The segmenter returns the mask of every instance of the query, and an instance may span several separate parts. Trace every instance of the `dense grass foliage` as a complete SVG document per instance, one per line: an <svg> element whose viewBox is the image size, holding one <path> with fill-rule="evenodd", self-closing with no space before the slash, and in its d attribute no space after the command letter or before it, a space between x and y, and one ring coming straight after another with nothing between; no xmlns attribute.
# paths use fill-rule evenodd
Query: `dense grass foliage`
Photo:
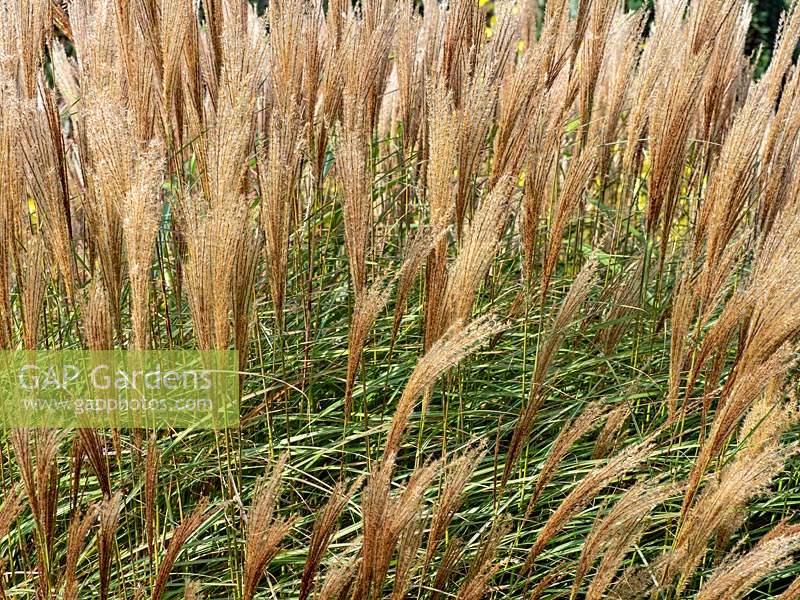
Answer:
<svg viewBox="0 0 800 600"><path fill-rule="evenodd" d="M238 348L241 363L241 423L225 430L9 430L0 434L0 598L298 599L677 598L799 598L800 480L796 362L800 307L800 75L792 60L800 35L800 10L789 10L763 76L745 49L752 12L748 0L656 1L654 13L623 11L618 1L518 3L454 0L449 7L383 0L274 2L262 18L240 0L70 0L65 7L47 0L4 0L0 5L0 343L1 349Z"/></svg>

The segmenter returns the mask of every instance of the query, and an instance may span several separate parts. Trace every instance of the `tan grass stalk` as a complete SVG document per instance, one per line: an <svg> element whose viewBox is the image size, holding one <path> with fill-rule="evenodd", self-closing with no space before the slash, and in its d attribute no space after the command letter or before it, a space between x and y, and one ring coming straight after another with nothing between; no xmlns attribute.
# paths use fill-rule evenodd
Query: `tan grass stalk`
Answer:
<svg viewBox="0 0 800 600"><path fill-rule="evenodd" d="M148 47L153 54L154 69L158 74L160 96L158 103L165 138L175 149L183 145L182 136L183 132L180 124L182 96L182 84L183 52L195 22L195 17L191 2L184 0L173 1L161 0L158 7L159 17L150 35L151 42ZM154 41L157 32L158 42Z"/></svg>
<svg viewBox="0 0 800 600"><path fill-rule="evenodd" d="M708 580L704 583L697 595L697 600L737 600L749 592L754 584L772 572L793 564L790 555L800 547L800 532L786 535L779 535L760 542L750 551L739 557L730 558L710 576Z"/></svg>
<svg viewBox="0 0 800 600"><path fill-rule="evenodd" d="M18 65L19 88L24 97L31 98L35 95L38 73L44 58L44 45L49 37L52 26L52 4L47 0L12 0L5 6L8 19L6 26L9 32L9 37L13 44Z"/></svg>
<svg viewBox="0 0 800 600"><path fill-rule="evenodd" d="M561 570L563 569L563 565L557 565L556 567L548 571L541 579L533 589L528 600L539 600L543 593L552 587L554 583L558 582L562 575Z"/></svg>
<svg viewBox="0 0 800 600"><path fill-rule="evenodd" d="M365 134L373 131L376 127L385 88L389 74L389 53L397 21L398 12L396 4L379 0L364 7L359 18L357 13L351 13L345 37L344 80L342 111L343 124L347 128L362 128Z"/></svg>
<svg viewBox="0 0 800 600"><path fill-rule="evenodd" d="M762 238L768 235L776 217L792 197L793 173L790 167L796 142L800 134L800 115L795 109L800 89L800 73L795 70L785 85L778 108L771 121L762 150L764 165L760 172L760 186L762 190L759 209L759 220Z"/></svg>
<svg viewBox="0 0 800 600"><path fill-rule="evenodd" d="M528 552L523 570L528 572L536 559L545 547L563 528L574 516L590 503L608 485L616 479L635 469L648 458L653 449L651 441L645 441L626 448L610 459L604 465L596 467L581 479L550 516Z"/></svg>
<svg viewBox="0 0 800 600"><path fill-rule="evenodd" d="M707 552L707 543L716 535L730 536L741 523L739 514L753 497L765 493L771 481L783 468L787 460L797 452L797 446L781 446L773 442L757 452L746 452L721 470L708 484L706 488L688 511L678 532L674 546L663 569L662 583L671 583L679 574L678 592L687 583L687 579L700 563Z"/></svg>
<svg viewBox="0 0 800 600"><path fill-rule="evenodd" d="M290 114L296 110L303 97L304 91L303 84L316 76L311 73L303 73L307 58L306 54L314 40L315 31L310 29L310 20L307 15L314 9L310 3L299 0L285 0L271 6L268 14L269 24L269 46L268 55L275 100L275 111L273 118Z"/></svg>
<svg viewBox="0 0 800 600"><path fill-rule="evenodd" d="M654 481L646 481L635 485L626 491L604 516L599 513L592 528L583 545L582 552L577 564L572 590L572 598L576 597L584 577L599 557L601 561L586 596L598 599L602 597L616 573L625 554L641 535L647 515L659 504L680 492L680 487L673 484L665 484Z"/></svg>
<svg viewBox="0 0 800 600"><path fill-rule="evenodd" d="M672 328L670 346L670 363L668 395L667 399L670 415L674 415L676 410L682 374L687 360L686 354L687 338L692 320L695 315L696 300L695 291L685 276L679 282L674 295L674 301L672 311Z"/></svg>
<svg viewBox="0 0 800 600"><path fill-rule="evenodd" d="M253 502L247 513L247 530L245 544L244 579L242 599L251 600L254 596L258 585L265 573L266 568L280 549L280 543L293 527L294 518L278 518L274 516L276 506L280 491L280 486L287 455L283 454L272 468L269 477L262 478L256 484Z"/></svg>
<svg viewBox="0 0 800 600"><path fill-rule="evenodd" d="M357 300L365 291L367 280L367 260L369 252L373 218L372 199L372 178L369 162L369 141L361 129L348 129L344 128L336 155L336 166L339 184L341 190L345 229L345 239L350 265L350 273L354 294Z"/></svg>
<svg viewBox="0 0 800 600"><path fill-rule="evenodd" d="M245 237L247 218L245 207L231 201L214 207L203 207L203 200L196 197L180 207L187 245L187 257L185 267L186 288L198 345L202 349L227 349L231 341L232 333L231 313L234 309L234 290L242 272L242 242Z"/></svg>
<svg viewBox="0 0 800 600"><path fill-rule="evenodd" d="M752 313L741 344L741 349L733 370L720 394L719 407L707 439L703 446L690 476L690 483L684 505L685 511L692 499L703 473L710 462L733 432L739 421L768 381L785 373L792 361L792 341L800 327L800 318L796 309L800 304L800 287L794 283L798 252L793 241L800 231L800 219L796 210L786 210L773 228L756 257L752 276L751 289L755 296Z"/></svg>
<svg viewBox="0 0 800 600"><path fill-rule="evenodd" d="M631 325L631 316L641 312L641 295L644 275L645 263L644 257L640 255L635 257L622 273L618 283L610 287L612 295L610 303L610 309L604 319L610 323L600 334L604 352L608 355L612 354L627 330Z"/></svg>
<svg viewBox="0 0 800 600"><path fill-rule="evenodd" d="M208 499L203 497L192 512L182 520L173 532L160 566L152 589L151 600L161 600L169 577L176 560L184 545L195 532L209 517L208 504Z"/></svg>
<svg viewBox="0 0 800 600"><path fill-rule="evenodd" d="M368 335L380 313L384 310L388 302L392 290L391 283L383 279L379 279L367 288L365 292L356 299L348 335L348 356L346 376L344 413L347 419L351 413L353 387L363 351Z"/></svg>
<svg viewBox="0 0 800 600"><path fill-rule="evenodd" d="M205 595L201 591L201 584L196 580L192 580L187 583L184 591L183 600L205 600Z"/></svg>
<svg viewBox="0 0 800 600"><path fill-rule="evenodd" d="M767 96L770 104L774 104L780 94L783 81L793 61L793 55L800 39L800 12L798 2L793 0L790 4L786 13L781 16L780 29L776 41L772 59L763 79L767 89Z"/></svg>
<svg viewBox="0 0 800 600"><path fill-rule="evenodd" d="M22 507L22 496L17 488L11 488L6 495L0 508L0 539L5 538L14 522L21 511Z"/></svg>
<svg viewBox="0 0 800 600"><path fill-rule="evenodd" d="M114 90L110 93L121 98L125 77L120 75L122 68L119 57L121 49L117 43L119 38L118 25L113 4L88 0L76 0L70 4L69 16L73 32L73 42L76 50L81 98L91 100L91 94L97 90ZM84 94L90 97L83 98Z"/></svg>
<svg viewBox="0 0 800 600"><path fill-rule="evenodd" d="M375 11L365 10L362 18L351 12L349 16L344 33L342 49L343 53L342 124L343 133L358 135L365 140L369 138L376 125L385 84L388 76L389 53L397 19L397 9L387 2L377 1L369 5L375 7Z"/></svg>
<svg viewBox="0 0 800 600"><path fill-rule="evenodd" d="M525 1L519 5L521 14L520 18L519 35L526 47L535 42L537 37L536 24L542 21L542 11L538 3L534 1Z"/></svg>
<svg viewBox="0 0 800 600"><path fill-rule="evenodd" d="M440 600L444 595L447 584L453 577L455 571L464 551L463 540L456 538L452 538L446 546L442 557L437 566L431 587L431 600Z"/></svg>
<svg viewBox="0 0 800 600"><path fill-rule="evenodd" d="M389 454L375 465L362 495L363 531L362 558L353 593L355 599L368 598L379 593L386 578L392 557L403 533L412 521L417 518L422 507L425 492L440 470L440 463L427 464L413 472L404 490L396 495L391 494L391 486L395 463L394 454Z"/></svg>
<svg viewBox="0 0 800 600"><path fill-rule="evenodd" d="M86 456L98 480L98 484L105 499L111 497L111 477L107 460L106 451L106 438L101 432L95 429L85 428L83 427L78 429L81 449Z"/></svg>
<svg viewBox="0 0 800 600"><path fill-rule="evenodd" d="M669 587L658 582L656 573L668 562L663 556L651 562L647 567L639 568L633 566L629 567L623 571L611 589L612 597L621 600L631 600L649 595L651 593L666 593Z"/></svg>
<svg viewBox="0 0 800 600"><path fill-rule="evenodd" d="M585 596L587 600L600 600L606 597L606 593L617 572L631 548L637 545L644 532L645 523L628 523L625 528L612 538L600 560L598 567Z"/></svg>
<svg viewBox="0 0 800 600"><path fill-rule="evenodd" d="M336 524L343 510L363 483L363 478L359 478L347 488L343 482L337 483L330 495L330 499L318 514L315 520L311 538L308 544L308 552L300 583L300 600L306 600L311 593L316 576L324 555L329 546L336 531Z"/></svg>
<svg viewBox="0 0 800 600"><path fill-rule="evenodd" d="M642 48L642 36L647 17L642 10L617 16L617 21L611 31L609 42L611 49L610 55L604 62L598 87L602 95L600 101L605 113L605 119L594 119L590 121L588 137L600 139L602 144L598 170L607 180L612 166L611 162L615 153L614 145L621 133L623 112L629 107L635 74ZM595 133L595 129L601 129L601 133Z"/></svg>
<svg viewBox="0 0 800 600"><path fill-rule="evenodd" d="M22 508L22 497L17 488L9 488L0 507L0 539L6 537L19 514ZM7 596L5 592L4 577L0 575L0 598L6 600ZM5 571L7 561L3 560L0 563L0 572Z"/></svg>
<svg viewBox="0 0 800 600"><path fill-rule="evenodd" d="M588 136L588 128L586 124L591 122L595 102L596 90L608 44L613 23L618 14L618 4L612 0L599 0L588 5L587 28L586 36L582 41L579 54L580 66L578 104L580 108L581 121L585 126L584 136Z"/></svg>
<svg viewBox="0 0 800 600"><path fill-rule="evenodd" d="M470 478L485 454L485 450L478 446L468 450L461 456L450 462L444 469L444 485L435 503L426 545L425 558L425 566L426 570L445 535L447 529L460 507L464 499L464 491Z"/></svg>
<svg viewBox="0 0 800 600"><path fill-rule="evenodd" d="M18 274L18 279L21 289L23 326L23 344L26 350L35 350L39 339L40 323L44 302L44 297L48 280L45 262L46 258L45 243L42 234L27 234L24 252L21 256L21 270Z"/></svg>
<svg viewBox="0 0 800 600"><path fill-rule="evenodd" d="M362 558L355 584L354 597L359 598L369 597L375 588L381 585L390 561L396 539L389 538L386 521L391 505L390 490L395 463L395 455L389 455L374 466L362 496L364 530L361 554ZM401 523L397 533L405 527L406 523ZM413 511L409 518L414 516Z"/></svg>
<svg viewBox="0 0 800 600"><path fill-rule="evenodd" d="M509 523L499 519L494 522L491 530L484 538L464 580L456 596L456 600L479 600L487 595L490 591L489 585L492 579L503 564L494 561L503 539L510 529Z"/></svg>
<svg viewBox="0 0 800 600"><path fill-rule="evenodd" d="M315 600L338 600L348 597L361 562L358 558L350 560L344 560L329 569L317 595Z"/></svg>
<svg viewBox="0 0 800 600"><path fill-rule="evenodd" d="M299 119L294 111L273 116L270 121L268 146L260 148L257 157L262 204L261 209L261 225L265 233L267 261L270 288L278 329L282 330L284 321L283 310L287 276L289 239L292 228L293 212L296 212L297 196L299 187L301 148L302 139Z"/></svg>
<svg viewBox="0 0 800 600"><path fill-rule="evenodd" d="M425 111L423 108L426 97L425 81L438 48L431 40L436 40L439 32L439 10L425 11L424 17L412 2L402 2L400 8L393 45L398 93L398 121L402 128L402 139L403 161L408 164L424 124Z"/></svg>
<svg viewBox="0 0 800 600"><path fill-rule="evenodd" d="M624 435L623 428L632 411L631 405L626 401L610 411L605 419L605 423L594 443L594 450L592 454L593 459L605 458L615 451L624 439Z"/></svg>
<svg viewBox="0 0 800 600"><path fill-rule="evenodd" d="M457 166L457 146L458 116L453 106L452 95L446 91L441 83L428 85L427 98L429 160L426 168L427 184L425 196L429 209L429 218L432 227L437 230L448 226L454 213L455 189L455 173Z"/></svg>
<svg viewBox="0 0 800 600"><path fill-rule="evenodd" d="M711 30L707 35L713 37L714 41L712 45L703 85L701 106L702 114L702 139L717 143L721 140L730 123L732 114L737 107L738 82L747 71L747 63L743 58L745 54L745 43L752 16L752 8L747 3L737 2L725 7L719 17L711 21ZM712 145L707 150L713 150Z"/></svg>
<svg viewBox="0 0 800 600"><path fill-rule="evenodd" d="M189 20L187 33L184 41L182 59L182 76L180 80L181 89L180 93L182 102L177 102L181 109L180 115L183 120L184 134L189 134L189 128L187 127L188 115L200 115L203 111L203 102L204 98L203 79L204 72L211 74L207 79L210 89L217 80L213 72L213 67L209 68L205 61L207 57L203 51L205 47L205 41L211 28L214 27L213 18L213 10L207 18L209 24L207 29L201 30L198 16L197 5L192 5L193 18ZM211 10L220 3L212 1L208 5ZM209 94L212 98L214 94Z"/></svg>
<svg viewBox="0 0 800 600"><path fill-rule="evenodd" d="M161 220L161 207L160 188L162 179L161 168L164 150L152 144L136 158L132 184L119 206L123 237L126 249L131 290L131 316L133 332L133 348L144 349L148 347L149 320L148 306L149 292L151 284L151 267L158 228Z"/></svg>
<svg viewBox="0 0 800 600"><path fill-rule="evenodd" d="M795 243L800 232L800 205L796 202L783 211L759 250L753 267L752 292L755 296L753 311L745 341L745 349L740 360L746 363L766 360L784 344L791 341L800 328L800 316L795 309L800 303L800 283L796 277L797 261L800 251Z"/></svg>
<svg viewBox="0 0 800 600"><path fill-rule="evenodd" d="M800 577L797 577L781 595L777 597L777 600L793 600L800 596Z"/></svg>
<svg viewBox="0 0 800 600"><path fill-rule="evenodd" d="M453 98L458 114L458 157L457 170L458 174L455 203L456 238L460 239L465 220L468 216L470 205L474 199L474 184L479 166L488 150L487 138L490 131L498 100L500 61L505 58L504 54L493 54L494 46L487 43L483 48L483 53L474 73L462 84L464 89ZM510 40L497 36L501 42Z"/></svg>
<svg viewBox="0 0 800 600"><path fill-rule="evenodd" d="M424 532L427 516L420 514L411 520L401 534L398 543L398 556L396 560L395 575L391 596L391 600L403 600L411 587L412 579L421 565L419 554Z"/></svg>
<svg viewBox="0 0 800 600"><path fill-rule="evenodd" d="M724 255L741 221L745 216L746 207L758 181L757 172L757 161L767 125L770 111L758 90L753 90L742 110L738 113L722 147L719 159L712 173L706 197L700 208L695 234L695 249L702 240L706 241L706 254L698 285L701 291L700 298L702 308L706 309L718 286L712 285L712 278L720 278L719 271L726 275L726 269L721 268Z"/></svg>
<svg viewBox="0 0 800 600"><path fill-rule="evenodd" d="M92 280L89 286L84 308L84 333L88 348L92 350L109 350L113 348L113 326L108 295L99 273Z"/></svg>
<svg viewBox="0 0 800 600"><path fill-rule="evenodd" d="M130 6L114 5L117 37L116 41L119 48L119 67L124 75L123 80L127 93L136 93L136 101L127 104L131 114L134 134L138 139L149 140L161 131L159 120L160 111L161 50L159 36L158 12L150 2L133 2Z"/></svg>
<svg viewBox="0 0 800 600"><path fill-rule="evenodd" d="M719 408L689 476L689 485L684 501L683 512L687 510L694 497L703 475L714 457L718 455L727 440L733 433L742 417L761 392L766 384L774 378L783 376L788 364L790 351L788 347L783 347L767 360L754 366L744 375L740 377L735 373L733 379L729 378L721 395Z"/></svg>
<svg viewBox="0 0 800 600"><path fill-rule="evenodd" d="M251 333L251 323L254 315L253 302L258 262L259 250L261 243L258 231L250 226L246 226L245 232L241 235L235 248L236 265L233 278L233 309L232 313L234 341L235 347L238 351L240 371L244 372L248 363L248 346Z"/></svg>
<svg viewBox="0 0 800 600"><path fill-rule="evenodd" d="M309 145L308 153L311 164L311 176L316 192L321 193L324 176L324 168L329 139L333 126L341 111L342 98L343 76L341 65L343 58L340 39L330 25L330 21L334 16L333 11L328 11L324 34L320 42L322 57L322 62L318 93L319 98L315 109L309 116L313 124L308 133L313 136L313 144Z"/></svg>
<svg viewBox="0 0 800 600"><path fill-rule="evenodd" d="M576 419L566 422L556 438L539 472L534 490L525 513L525 520L529 518L543 490L549 483L563 460L573 445L582 437L598 425L606 412L602 404L594 403L588 406Z"/></svg>
<svg viewBox="0 0 800 600"><path fill-rule="evenodd" d="M75 107L81 96L80 84L79 84L77 67L67 55L63 44L59 40L54 40L50 47L54 78L56 87L70 113L75 112Z"/></svg>
<svg viewBox="0 0 800 600"><path fill-rule="evenodd" d="M425 314L434 324L429 342L433 343L456 321L466 321L470 316L480 286L497 254L508 217L514 190L514 183L511 177L503 177L484 199L469 225L464 231L462 245L454 262L448 267L446 283L441 298L441 305L437 314Z"/></svg>
<svg viewBox="0 0 800 600"><path fill-rule="evenodd" d="M201 34L202 50L202 60L200 61L203 77L206 81L211 98L217 99L221 67L223 59L222 37L223 29L223 0L208 0L206 9L207 29Z"/></svg>
<svg viewBox="0 0 800 600"><path fill-rule="evenodd" d="M15 145L19 129L17 122L17 112L12 110L4 110L0 120L0 151L5 158L0 163L0 212L2 223L0 227L0 347L7 349L12 345L13 317L11 310L11 265L19 263L18 251L15 251L20 228L18 207L24 194L24 179L21 175L19 165L20 157ZM0 61L0 73L4 74L0 82L0 106L7 107L16 100L16 90L11 81L4 79L5 66Z"/></svg>
<svg viewBox="0 0 800 600"><path fill-rule="evenodd" d="M262 34L264 27L261 19L253 20L246 18L231 7L231 13L223 22L221 37L222 54L226 59L222 63L213 119L208 120L211 126L202 143L194 145L200 154L204 168L203 177L204 193L212 208L227 204L240 204L245 174L252 145L253 129L252 125L259 87L263 80L266 61L265 41Z"/></svg>
<svg viewBox="0 0 800 600"><path fill-rule="evenodd" d="M663 86L662 80L666 77L665 65L670 64L674 59L673 51L675 40L683 38L683 16L686 11L688 0L660 4L654 15L654 22L642 53L638 72L633 84L633 99L627 122L627 136L623 162L624 171L628 179L633 179L639 175L641 163L643 143L645 139L651 111L654 104L652 97L658 87Z"/></svg>
<svg viewBox="0 0 800 600"><path fill-rule="evenodd" d="M553 215L542 272L541 297L545 297L549 288L550 281L555 270L562 242L563 233L568 221L574 214L583 200L584 192L588 185L596 164L596 151L588 148L570 162L563 186L554 206Z"/></svg>
<svg viewBox="0 0 800 600"><path fill-rule="evenodd" d="M103 500L99 508L99 519L100 529L97 539L98 568L100 585L99 594L101 600L107 600L109 596L109 587L111 580L111 570L114 553L115 535L119 524L119 520L123 505L123 500L121 492L117 492L114 496Z"/></svg>
<svg viewBox="0 0 800 600"><path fill-rule="evenodd" d="M75 269L72 251L71 212L68 196L62 134L57 110L51 93L41 83L37 99L20 106L21 152L28 187L35 202L37 213L51 259L63 281L69 300L74 298L74 279Z"/></svg>
<svg viewBox="0 0 800 600"><path fill-rule="evenodd" d="M782 435L800 420L800 413L795 403L795 398L791 397L789 402L784 403L782 398L783 394L780 385L780 380L776 379L769 383L764 393L753 404L743 420L738 437L739 453L744 454L757 455L766 449L769 444L779 443Z"/></svg>
<svg viewBox="0 0 800 600"><path fill-rule="evenodd" d="M547 74L542 70L543 45L537 45L523 53L517 63L509 67L510 73L506 75L500 86L497 116L497 132L494 137L492 167L489 183L493 185L503 173L516 177L519 173L528 148L529 130L539 124L530 118L531 114L543 109L547 96ZM514 26L507 12L509 6L505 4L504 11L497 18L506 20L506 26ZM534 148L533 152L538 152L540 148Z"/></svg>
<svg viewBox="0 0 800 600"><path fill-rule="evenodd" d="M82 171L86 189L84 194L83 205L93 244L103 281L108 294L115 325L118 329L121 322L119 310L122 279L123 218L135 216L126 214L127 198L131 185L131 174L135 165L135 150L139 144L133 133L134 129L133 119L120 98L110 89L89 89L85 92L91 96L82 102L83 111L79 129ZM129 220L127 228L135 228L139 224ZM140 219L149 215L135 215ZM134 229L133 235L139 233Z"/></svg>
<svg viewBox="0 0 800 600"><path fill-rule="evenodd" d="M470 74L476 60L475 49L479 47L482 35L480 19L481 15L480 7L467 0L457 0L447 11L445 24L442 59L442 71L449 90L453 90L455 105L460 106L464 100L462 98L464 81Z"/></svg>
<svg viewBox="0 0 800 600"><path fill-rule="evenodd" d="M527 401L522 410L518 419L507 454L502 479L502 486L506 484L525 444L528 440L543 397L542 391L546 376L557 351L566 336L567 329L591 291L596 275L596 261L590 260L584 266L574 280L539 349Z"/></svg>
<svg viewBox="0 0 800 600"><path fill-rule="evenodd" d="M676 56L667 65L667 72L656 90L650 115L651 155L651 166L646 217L647 231L651 236L655 234L658 224L662 224L661 252L665 252L672 227L684 162L686 157L688 137L692 121L690 116L696 108L703 74L707 61L707 52L694 56Z"/></svg>
<svg viewBox="0 0 800 600"><path fill-rule="evenodd" d="M694 357L694 365L690 368L687 384L686 396L688 397L695 385L702 369L709 359L717 353L724 352L731 339L739 328L746 322L752 312L755 298L752 291L747 290L734 295L726 302L724 308L715 322L706 332ZM714 386L716 382L711 380L710 386Z"/></svg>
<svg viewBox="0 0 800 600"><path fill-rule="evenodd" d="M397 289L391 339L394 346L407 305L408 296L417 277L427 258L430 264L439 264L439 259L432 254L440 248L448 230L444 228L436 234L430 227L418 231L413 238L407 242L403 262L396 276L397 282ZM427 294L426 306L429 306L433 298ZM429 268L426 272L426 283L428 280ZM439 280L441 286L443 280ZM440 256L444 257L443 251Z"/></svg>
<svg viewBox="0 0 800 600"><path fill-rule="evenodd" d="M58 500L58 451L62 435L56 430L37 430L32 434L26 429L13 429L10 434L11 444L34 521L37 556L38 582L39 588L46 594L50 594L52 587L52 569L54 556L56 511Z"/></svg>
<svg viewBox="0 0 800 600"><path fill-rule="evenodd" d="M83 309L84 321L84 334L88 349L93 350L109 350L113 348L113 327L109 304L109 300L100 276L96 275L90 283ZM105 498L111 498L111 476L106 451L106 438L99 431L89 428L78 428L78 440L81 453L85 453L94 472L97 477L100 488ZM116 431L113 439L117 442L120 437Z"/></svg>
<svg viewBox="0 0 800 600"><path fill-rule="evenodd" d="M64 581L63 600L78 600L77 564L83 547L90 530L97 520L99 509L98 505L90 505L84 513L76 513L71 522L68 533L66 563L63 577Z"/></svg>
<svg viewBox="0 0 800 600"><path fill-rule="evenodd" d="M564 91L557 87L543 97L540 106L534 108L534 122L529 128L529 136L528 145L531 149L525 171L521 216L523 263L523 273L526 281L530 282L534 280L533 268L536 257L540 221L545 203L544 199L549 197L555 175L561 140L563 113L568 107L563 102L556 111L552 109Z"/></svg>
<svg viewBox="0 0 800 600"><path fill-rule="evenodd" d="M493 322L491 314L474 320L465 326L460 322L454 323L419 360L407 382L397 406L387 437L384 453L385 460L397 453L418 397L446 371L457 364L472 352L485 340L502 330L504 326Z"/></svg>
<svg viewBox="0 0 800 600"><path fill-rule="evenodd" d="M435 236L449 226L455 210L458 116L452 104L452 95L446 92L442 81L436 85L430 84L427 91L428 101L428 163L424 166L427 182L425 197L429 210L429 217L432 230ZM446 272L448 239L441 234L427 259L427 266L425 276L425 311L427 315L438 315L443 301L443 291L446 284ZM436 319L428 318L426 322L426 348L429 348L435 339Z"/></svg>
<svg viewBox="0 0 800 600"><path fill-rule="evenodd" d="M567 65L571 68L575 52L582 39L578 26L571 18L571 12L569 2L565 0L560 0L546 5L540 41L544 42L546 57L544 63L545 68L551 82L562 73ZM583 13L585 22L586 6L581 9Z"/></svg>

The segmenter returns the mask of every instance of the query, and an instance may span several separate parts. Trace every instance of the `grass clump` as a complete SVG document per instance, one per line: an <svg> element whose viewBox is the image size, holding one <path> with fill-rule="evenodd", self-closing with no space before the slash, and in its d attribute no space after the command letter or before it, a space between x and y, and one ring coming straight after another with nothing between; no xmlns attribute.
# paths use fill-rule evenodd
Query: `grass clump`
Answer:
<svg viewBox="0 0 800 600"><path fill-rule="evenodd" d="M241 421L235 429L16 430L0 433L0 598L395 600L513 598L797 598L800 592L797 367L800 301L800 73L793 61L800 36L799 7L788 9L769 65L759 77L745 45L752 12L748 0L657 1L653 14L623 10L617 0L529 2L452 2L279 0L260 13L241 0L69 0L6 0L0 11L0 349L237 349L240 357Z"/></svg>

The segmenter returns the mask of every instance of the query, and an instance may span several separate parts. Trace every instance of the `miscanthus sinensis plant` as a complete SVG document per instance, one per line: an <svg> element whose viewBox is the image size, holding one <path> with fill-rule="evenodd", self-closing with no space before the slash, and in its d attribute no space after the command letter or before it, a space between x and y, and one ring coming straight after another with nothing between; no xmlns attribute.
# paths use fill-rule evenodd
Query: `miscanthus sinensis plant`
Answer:
<svg viewBox="0 0 800 600"><path fill-rule="evenodd" d="M12 430L0 435L0 598L396 600L511 598L794 599L800 597L800 476L796 364L800 309L800 74L793 61L800 34L800 7L789 7L767 71L756 78L757 57L743 51L752 11L747 0L657 0L652 13L624 11L619 0L452 2L276 0L260 13L241 0L0 0L0 349L236 348L241 361L241 422L235 430Z"/></svg>

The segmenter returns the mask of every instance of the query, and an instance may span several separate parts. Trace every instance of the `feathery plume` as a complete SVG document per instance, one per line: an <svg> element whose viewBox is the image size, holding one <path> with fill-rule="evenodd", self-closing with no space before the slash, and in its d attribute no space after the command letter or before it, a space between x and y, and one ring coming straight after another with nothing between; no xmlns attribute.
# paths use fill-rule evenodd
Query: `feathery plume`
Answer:
<svg viewBox="0 0 800 600"><path fill-rule="evenodd" d="M557 470L560 464L575 442L599 424L606 411L602 405L595 403L590 405L573 421L567 421L554 442L545 460L539 473L534 491L526 510L526 519L530 517L534 507L544 489L548 484Z"/></svg>
<svg viewBox="0 0 800 600"><path fill-rule="evenodd" d="M36 430L32 437L27 429L13 429L10 434L10 440L28 501L34 520L37 555L38 583L43 593L48 594L52 588L51 572L55 539L54 534L58 496L58 450L62 435L55 430Z"/></svg>
<svg viewBox="0 0 800 600"><path fill-rule="evenodd" d="M115 535L119 524L119 520L123 504L122 494L118 491L114 496L104 499L99 507L99 523L100 529L97 539L98 566L100 585L100 599L105 600L109 599L109 587L111 579L111 568L114 552Z"/></svg>
<svg viewBox="0 0 800 600"><path fill-rule="evenodd" d="M78 600L77 565L81 551L90 530L97 520L99 509L98 505L92 505L83 513L78 513L74 516L70 525L68 535L66 564L64 570L64 584L63 599L68 600Z"/></svg>
<svg viewBox="0 0 800 600"><path fill-rule="evenodd" d="M439 376L468 356L481 343L504 328L502 324L494 323L490 314L474 320L465 326L460 322L455 322L419 360L407 382L397 406L388 434L384 451L384 459L393 456L399 451L403 436L417 399Z"/></svg>
<svg viewBox="0 0 800 600"><path fill-rule="evenodd" d="M364 478L358 478L349 488L339 481L332 491L329 500L317 516L308 546L308 552L301 579L300 600L306 600L310 595L317 572L327 549L335 532L336 523L345 507L350 501L355 493L361 486Z"/></svg>
<svg viewBox="0 0 800 600"><path fill-rule="evenodd" d="M715 571L703 585L697 595L698 600L736 600L742 597L750 590L751 586L770 573L793 563L789 556L800 547L800 532L786 535L778 535L757 544L754 549L737 558L730 559Z"/></svg>
<svg viewBox="0 0 800 600"><path fill-rule="evenodd" d="M274 114L270 120L268 145L260 147L257 153L258 167L262 203L261 210L261 225L265 233L268 270L272 299L279 330L283 328L283 308L287 276L289 239L292 228L293 212L296 212L296 198L299 186L301 147L301 133L299 119L292 111L280 116Z"/></svg>
<svg viewBox="0 0 800 600"><path fill-rule="evenodd" d="M182 520L173 532L168 546L158 571L151 595L151 600L161 600L171 571L178 556L184 545L195 532L206 520L209 516L208 505L208 499L203 497L192 512Z"/></svg>
<svg viewBox="0 0 800 600"><path fill-rule="evenodd" d="M485 451L479 446L468 450L461 456L453 460L445 467L444 472L445 481L444 486L435 504L428 536L425 557L425 566L429 565L450 523L463 502L464 491L469 480L481 459L485 455Z"/></svg>
<svg viewBox="0 0 800 600"><path fill-rule="evenodd" d="M274 514L287 455L283 454L272 468L269 477L260 479L255 488L253 503L248 511L245 550L243 600L251 600L255 594L257 586L264 574L266 568L280 549L279 543L288 534L294 522L294 518L275 518Z"/></svg>
<svg viewBox="0 0 800 600"><path fill-rule="evenodd" d="M596 276L596 261L590 260L584 266L576 277L562 303L539 350L527 402L523 408L517 422L507 454L502 479L502 486L506 484L525 444L529 437L542 400L542 391L545 378L556 353L566 334L567 327L585 301L589 294Z"/></svg>
<svg viewBox="0 0 800 600"><path fill-rule="evenodd" d="M566 524L569 520L592 501L603 488L616 479L635 469L648 458L652 450L652 442L645 441L626 448L610 459L604 465L596 467L580 480L568 495L550 516L529 551L523 568L525 572L529 571L534 561L545 547Z"/></svg>

